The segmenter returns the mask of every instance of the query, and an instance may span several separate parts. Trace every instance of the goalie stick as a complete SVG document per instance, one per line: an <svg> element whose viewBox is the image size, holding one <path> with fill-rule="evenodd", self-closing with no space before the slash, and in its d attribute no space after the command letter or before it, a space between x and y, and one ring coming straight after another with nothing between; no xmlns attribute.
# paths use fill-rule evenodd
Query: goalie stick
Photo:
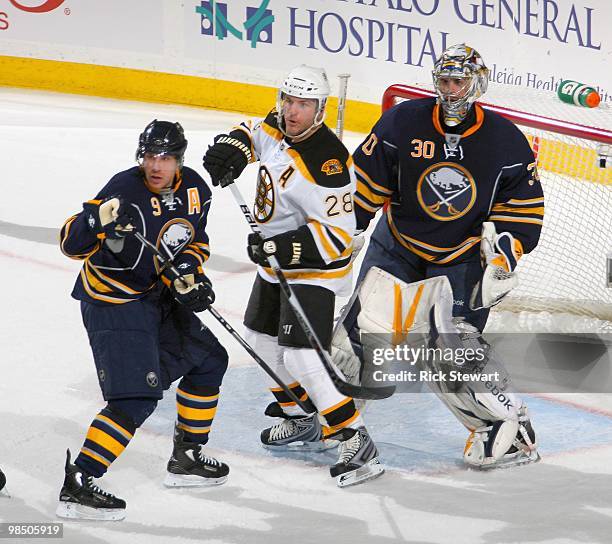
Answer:
<svg viewBox="0 0 612 544"><path fill-rule="evenodd" d="M211 304L207 309L213 316L228 332L249 354L255 361L283 390L289 397L294 402L308 414L311 409L306 406L269 366L223 317L217 311ZM185 286L188 286L180 271L174 265L170 257L166 257L157 247L138 232L134 232L134 236L158 258L163 268L167 268L181 280Z"/></svg>
<svg viewBox="0 0 612 544"><path fill-rule="evenodd" d="M312 347L316 352L337 390L345 396L360 399L376 400L390 397L395 392L395 386L369 387L353 385L343 380L336 372L327 353L323 348L297 298L294 294L277 260L273 255L267 258L283 292L294 312L299 323ZM232 170L221 183L222 188L229 185L236 201L252 231L261 237L261 231L258 225L252 217L248 207L245 202L240 191L234 182Z"/></svg>

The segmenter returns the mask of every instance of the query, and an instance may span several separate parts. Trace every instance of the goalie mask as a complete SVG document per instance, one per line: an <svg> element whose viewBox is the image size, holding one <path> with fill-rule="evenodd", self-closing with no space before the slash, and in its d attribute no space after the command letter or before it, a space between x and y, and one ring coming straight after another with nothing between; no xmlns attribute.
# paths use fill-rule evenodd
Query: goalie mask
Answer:
<svg viewBox="0 0 612 544"><path fill-rule="evenodd" d="M138 147L136 153L136 160L141 166L145 153L150 153L156 155L170 155L176 157L179 169L182 167L184 155L188 143L185 138L183 128L178 122L174 123L166 121L159 121L155 119L145 127L144 131L140 134Z"/></svg>
<svg viewBox="0 0 612 544"><path fill-rule="evenodd" d="M443 110L445 123L449 126L454 126L460 123L467 115L473 103L487 91L489 71L478 52L464 43L447 48L436 62L432 73L434 87L438 97L438 102ZM462 83L459 88L448 80L454 80Z"/></svg>
<svg viewBox="0 0 612 544"><path fill-rule="evenodd" d="M325 116L325 110L327 99L330 93L330 85L325 70L321 68L304 65L300 65L292 70L284 80L278 91L276 106L277 116L277 121L279 128L284 135L294 139L298 138L303 139L313 132L323 123ZM304 99L312 99L317 101L313 124L297 135L289 135L286 131L285 121L283 112L287 96Z"/></svg>

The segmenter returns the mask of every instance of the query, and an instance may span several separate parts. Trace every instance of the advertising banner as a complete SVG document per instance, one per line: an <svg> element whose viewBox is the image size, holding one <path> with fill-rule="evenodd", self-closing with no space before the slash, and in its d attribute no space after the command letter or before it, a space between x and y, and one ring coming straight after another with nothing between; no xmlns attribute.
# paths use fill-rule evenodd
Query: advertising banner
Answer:
<svg viewBox="0 0 612 544"><path fill-rule="evenodd" d="M609 36L612 3L607 0L192 0L176 2L169 0L0 0L0 55L66 61L145 70L276 87L287 70L300 63L324 66L332 79L340 73L350 73L350 99L379 104L383 90L391 83L428 83L433 62L446 46L464 41L478 50L491 70L491 81L500 85L533 90L554 91L562 79L573 79L595 86L604 101L612 102L612 53Z"/></svg>

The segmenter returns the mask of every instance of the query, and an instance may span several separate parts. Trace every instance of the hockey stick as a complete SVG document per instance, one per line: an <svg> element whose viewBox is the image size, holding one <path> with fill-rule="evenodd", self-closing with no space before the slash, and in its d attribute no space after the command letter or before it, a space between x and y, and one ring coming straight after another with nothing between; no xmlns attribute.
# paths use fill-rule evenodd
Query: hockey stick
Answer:
<svg viewBox="0 0 612 544"><path fill-rule="evenodd" d="M213 316L228 332L249 354L262 369L281 387L288 397L307 413L312 410L301 400L295 394L254 350L238 333L216 310L211 304L207 309ZM157 257L164 268L168 268L187 287L187 283L180 271L175 267L170 258L165 257L157 247L138 232L134 232L134 236Z"/></svg>
<svg viewBox="0 0 612 544"><path fill-rule="evenodd" d="M337 75L340 80L338 98L338 107L336 128L335 132L339 140L342 140L343 136L344 126L344 116L346 105L346 101L348 81L350 74L345 73Z"/></svg>
<svg viewBox="0 0 612 544"><path fill-rule="evenodd" d="M386 386L373 388L353 385L341 379L336 372L327 353L323 348L299 301L293 292L275 256L268 256L267 258L283 292L294 312L299 323L312 347L317 353L324 367L337 390L342 394L348 397L373 400L387 398L393 394L396 386ZM229 185L233 195L252 231L261 236L261 231L258 225L252 217L239 189L233 181L229 183L229 178L234 172L230 172L222 186Z"/></svg>

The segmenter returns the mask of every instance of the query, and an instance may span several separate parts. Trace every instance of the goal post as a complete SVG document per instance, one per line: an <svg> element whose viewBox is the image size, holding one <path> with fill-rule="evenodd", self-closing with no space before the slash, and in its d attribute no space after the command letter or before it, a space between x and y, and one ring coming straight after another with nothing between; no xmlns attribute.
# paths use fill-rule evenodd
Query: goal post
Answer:
<svg viewBox="0 0 612 544"><path fill-rule="evenodd" d="M521 259L518 267L520 283L496 309L500 310L560 313L612 321L612 289L608 287L607 257L612 249L612 125L612 108L608 103L592 110L562 103L553 93L535 93L520 89L510 90L505 86L486 96L488 101L478 101L483 108L498 113L515 123L527 137L535 154L545 196L545 213L541 239L535 250ZM432 90L417 86L397 84L387 88L382 99L383 112L401 101L436 96Z"/></svg>

